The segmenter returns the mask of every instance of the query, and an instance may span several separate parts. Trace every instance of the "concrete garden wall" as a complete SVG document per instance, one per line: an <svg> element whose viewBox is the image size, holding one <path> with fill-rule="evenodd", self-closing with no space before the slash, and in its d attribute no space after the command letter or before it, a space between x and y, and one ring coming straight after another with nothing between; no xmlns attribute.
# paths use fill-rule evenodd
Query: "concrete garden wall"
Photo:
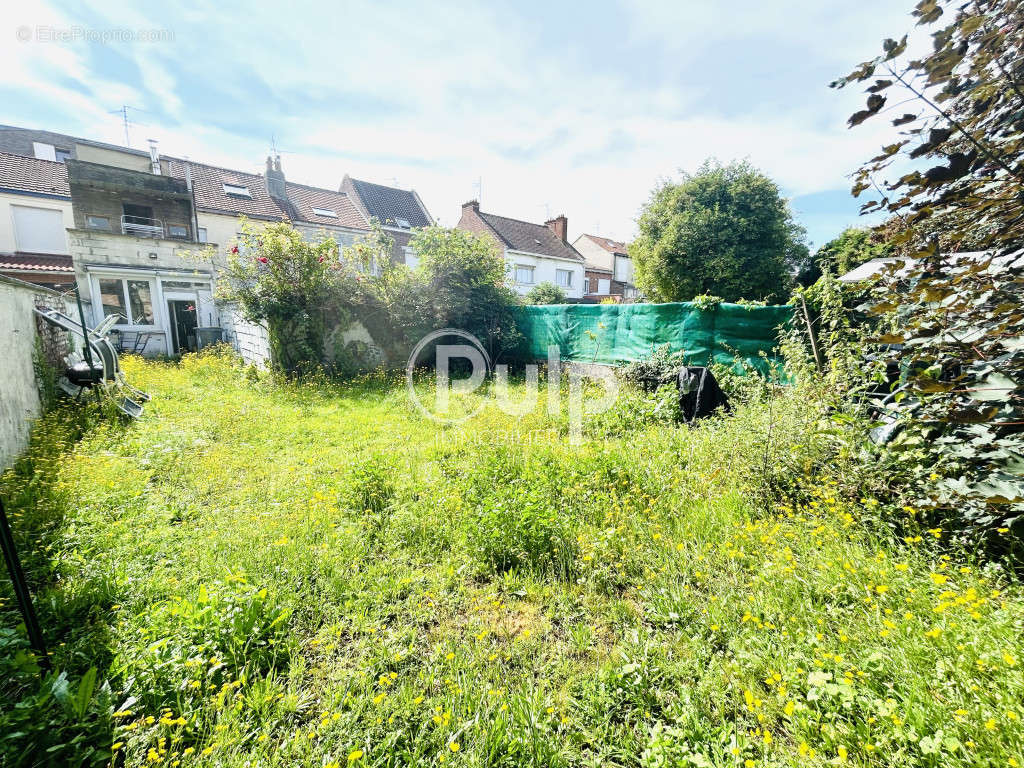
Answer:
<svg viewBox="0 0 1024 768"><path fill-rule="evenodd" d="M33 361L33 355L39 334L34 308L42 304L70 314L71 306L61 295L48 289L0 276L0 469L8 467L27 445L32 421L40 415L41 401ZM64 341L46 337L43 345L51 355L58 355L62 351L55 342Z"/></svg>

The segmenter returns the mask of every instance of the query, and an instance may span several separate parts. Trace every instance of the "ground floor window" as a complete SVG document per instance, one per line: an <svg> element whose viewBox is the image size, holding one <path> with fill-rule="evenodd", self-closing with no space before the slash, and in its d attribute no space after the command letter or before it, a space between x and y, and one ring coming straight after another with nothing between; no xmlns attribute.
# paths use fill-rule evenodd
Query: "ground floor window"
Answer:
<svg viewBox="0 0 1024 768"><path fill-rule="evenodd" d="M517 265L515 269L515 278L517 283L526 284L532 284L534 281L534 266Z"/></svg>
<svg viewBox="0 0 1024 768"><path fill-rule="evenodd" d="M565 288L572 288L572 281L573 275L572 270L556 269L556 282L558 286Z"/></svg>
<svg viewBox="0 0 1024 768"><path fill-rule="evenodd" d="M104 317L120 315L125 322L118 321L118 325L154 325L154 317L151 284L148 280L113 278L98 278L99 295Z"/></svg>

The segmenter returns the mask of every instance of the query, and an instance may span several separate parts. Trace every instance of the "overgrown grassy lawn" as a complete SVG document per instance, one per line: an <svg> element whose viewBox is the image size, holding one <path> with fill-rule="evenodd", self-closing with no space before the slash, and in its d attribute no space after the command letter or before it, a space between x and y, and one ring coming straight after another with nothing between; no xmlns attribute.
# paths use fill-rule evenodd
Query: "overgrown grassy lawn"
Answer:
<svg viewBox="0 0 1024 768"><path fill-rule="evenodd" d="M942 530L901 538L881 532L869 505L840 503L825 476L801 503L761 506L754 491L759 472L812 456L814 437L797 405L748 406L694 429L629 424L629 411L605 417L582 446L569 446L564 419L505 416L492 406L460 427L441 428L412 409L400 381L368 380L356 385L285 385L250 380L227 360L187 358L182 364L128 362L129 378L155 396L140 422L91 432L66 457L38 462L33 480L8 475L2 489L15 502L15 524L46 549L27 556L34 572L50 569L39 596L45 621L60 635L54 662L78 675L94 664L115 693L112 740L128 765L503 765L978 765L1009 766L1024 762L1024 594L997 569L941 554ZM0 606L5 627L17 623L10 598ZM774 440L763 453L769 419ZM60 431L53 416L41 430Z"/></svg>

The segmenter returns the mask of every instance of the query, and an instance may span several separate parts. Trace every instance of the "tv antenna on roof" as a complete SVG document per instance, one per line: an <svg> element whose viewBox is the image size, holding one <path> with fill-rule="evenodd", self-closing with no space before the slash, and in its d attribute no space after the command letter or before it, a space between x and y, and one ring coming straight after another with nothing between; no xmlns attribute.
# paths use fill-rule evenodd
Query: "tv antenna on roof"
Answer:
<svg viewBox="0 0 1024 768"><path fill-rule="evenodd" d="M109 111L110 114L116 114L120 115L122 119L125 137L125 146L131 148L129 125L140 124L135 121L130 120L128 112L129 109L137 111L147 111L128 105L123 105L118 109Z"/></svg>
<svg viewBox="0 0 1024 768"><path fill-rule="evenodd" d="M476 182L474 182L472 186L477 192L476 196L477 202L482 204L482 176L480 176Z"/></svg>
<svg viewBox="0 0 1024 768"><path fill-rule="evenodd" d="M545 219L550 221L550 203L546 202L537 206L538 207L543 207L545 210Z"/></svg>

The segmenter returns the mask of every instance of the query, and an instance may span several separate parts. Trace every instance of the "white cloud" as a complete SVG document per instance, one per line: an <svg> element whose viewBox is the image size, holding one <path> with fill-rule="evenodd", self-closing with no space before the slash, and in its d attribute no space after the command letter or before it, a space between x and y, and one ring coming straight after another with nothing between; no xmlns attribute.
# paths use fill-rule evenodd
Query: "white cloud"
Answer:
<svg viewBox="0 0 1024 768"><path fill-rule="evenodd" d="M136 131L159 139L162 152L258 172L271 137L239 136L217 126L217 117L249 114L272 127L281 148L303 150L284 155L285 173L295 181L336 188L343 174L416 187L437 219L453 225L461 202L475 195L474 183L483 176L483 208L532 221L563 212L569 216L571 234L598 227L606 234L629 238L637 211L658 178L695 168L705 157L748 158L794 195L847 187L846 176L882 143L883 125L846 130L845 119L861 97L852 91L786 92L787 81L771 82L784 106L722 110L705 86L712 66L734 96L752 88L749 71L728 72L729 57L707 60L706 50L724 51L754 37L777 41L780 50L804 49L806 60L837 75L874 52L881 37L897 34L909 20L905 11L878 0L851 6L801 0L770 4L741 2L726 13L719 4L625 0L627 27L617 31L626 45L643 46L643 60L589 66L586 42L564 28L565 44L515 5L389 4L357 0L337 6L295 1L286 7L219 3L180 11L149 6L144 14L123 1L107 5L104 24L142 28L169 26L176 36L173 43L119 47L137 66L144 93L119 83L117 73L90 71L80 48L57 45L0 46L0 63L20 88L41 93L53 104L54 125L40 126L117 141L121 131L109 111L123 104L158 104L168 119ZM80 21L72 14L40 5L12 23L68 25ZM196 92L213 84L226 96L220 114L193 108ZM57 83L56 72L89 84L92 97ZM296 98L310 93L311 102L287 114L272 103ZM374 103L395 103L403 112L396 116L373 108ZM4 119L18 123L16 109Z"/></svg>

